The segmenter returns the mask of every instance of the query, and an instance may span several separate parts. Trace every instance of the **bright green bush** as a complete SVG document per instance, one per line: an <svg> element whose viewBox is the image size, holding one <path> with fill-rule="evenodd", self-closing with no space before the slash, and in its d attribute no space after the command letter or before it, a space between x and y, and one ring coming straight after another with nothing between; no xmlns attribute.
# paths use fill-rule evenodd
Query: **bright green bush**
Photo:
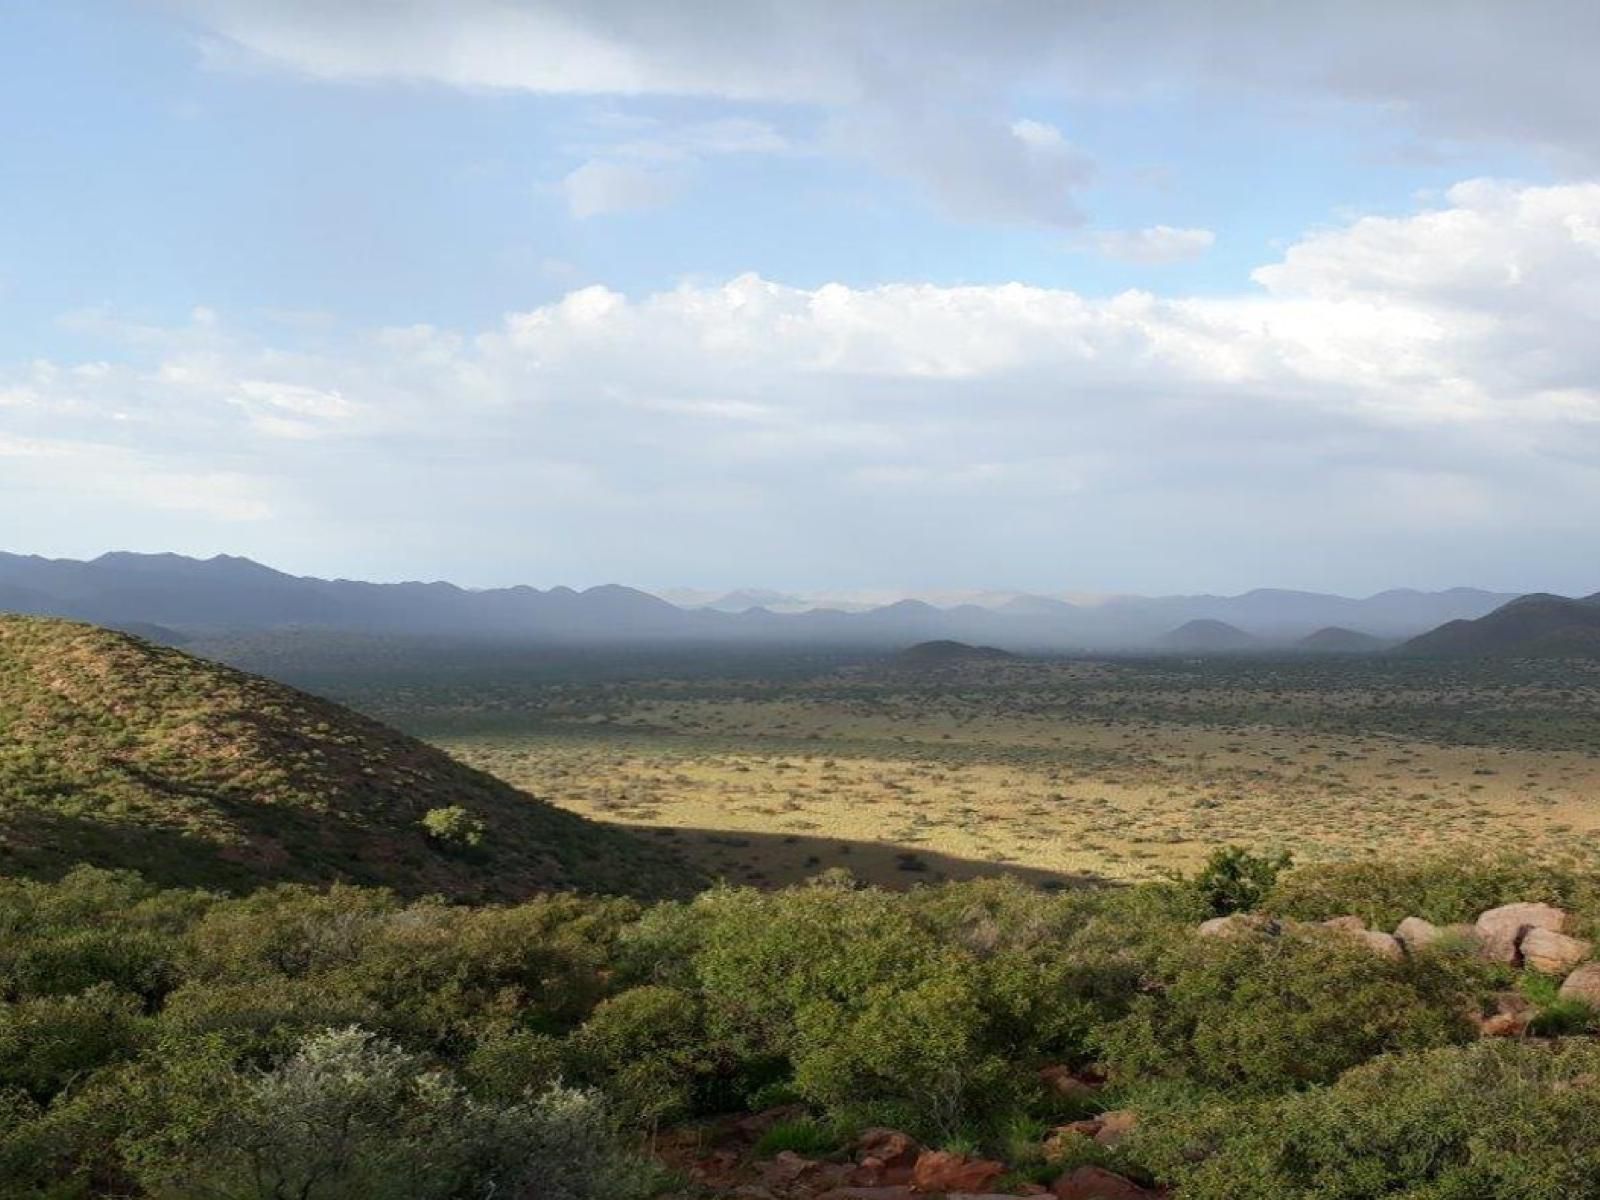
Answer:
<svg viewBox="0 0 1600 1200"><path fill-rule="evenodd" d="M1469 1045L1387 1057L1351 1070L1331 1086L1261 1104L1238 1106L1200 1105L1145 1121L1127 1147L1190 1200L1595 1200L1600 1196L1600 1123L1593 1118L1600 1103L1600 1046L1586 1040L1547 1044L1491 1039Z"/></svg>
<svg viewBox="0 0 1600 1200"><path fill-rule="evenodd" d="M1291 927L1280 934L1250 933L1226 937L1191 937L1164 958L1147 992L1134 1001L1129 1015L1101 1030L1098 1041L1119 1080L1186 1079L1217 1089L1270 1093L1330 1081L1349 1068L1381 1053L1438 1046L1472 1036L1465 1012L1475 1010L1493 972L1466 955L1428 954L1393 962L1347 936L1331 930Z"/></svg>
<svg viewBox="0 0 1600 1200"><path fill-rule="evenodd" d="M1270 892L1279 874L1290 866L1291 860L1287 853L1270 856L1255 856L1239 846L1228 846L1215 851L1190 883L1212 916L1223 916L1255 910Z"/></svg>
<svg viewBox="0 0 1600 1200"><path fill-rule="evenodd" d="M459 852L477 851L483 847L487 831L485 822L458 804L430 809L421 819L421 825L431 841L442 848Z"/></svg>

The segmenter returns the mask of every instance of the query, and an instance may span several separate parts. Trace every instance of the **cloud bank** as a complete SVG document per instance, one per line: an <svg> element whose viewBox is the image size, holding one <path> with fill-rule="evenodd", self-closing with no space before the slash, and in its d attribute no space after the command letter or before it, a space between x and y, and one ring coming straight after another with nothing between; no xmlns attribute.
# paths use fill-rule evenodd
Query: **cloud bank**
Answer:
<svg viewBox="0 0 1600 1200"><path fill-rule="evenodd" d="M31 364L0 374L0 493L54 495L98 530L138 525L142 545L212 543L301 564L288 531L306 519L332 531L313 567L391 573L434 561L476 580L728 582L741 570L765 580L1062 586L1075 582L1154 589L1261 581L1354 587L1394 582L1534 585L1474 574L1491 557L1508 576L1533 561L1572 561L1575 585L1594 557L1600 494L1600 349L1591 317L1600 294L1600 184L1533 187L1481 180L1457 185L1438 206L1403 218L1366 218L1308 235L1255 272L1256 290L1231 297L1166 297L1135 291L1104 298L1020 284L798 288L752 275L633 297L593 285L475 332L420 326L359 331L306 347L263 344L205 311L178 329L123 328L102 314L92 324L125 361Z"/></svg>

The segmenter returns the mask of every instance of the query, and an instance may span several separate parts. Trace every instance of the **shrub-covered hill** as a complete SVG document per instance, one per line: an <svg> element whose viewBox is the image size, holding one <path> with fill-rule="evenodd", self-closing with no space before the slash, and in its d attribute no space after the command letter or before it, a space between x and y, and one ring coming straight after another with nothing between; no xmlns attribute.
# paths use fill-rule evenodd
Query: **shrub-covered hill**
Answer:
<svg viewBox="0 0 1600 1200"><path fill-rule="evenodd" d="M121 633L59 620L0 615L0 873L52 878L76 863L133 868L163 884L244 890L263 882L345 880L461 899L512 899L551 888L664 896L693 889L699 880L665 850L538 801L408 736L327 701Z"/></svg>

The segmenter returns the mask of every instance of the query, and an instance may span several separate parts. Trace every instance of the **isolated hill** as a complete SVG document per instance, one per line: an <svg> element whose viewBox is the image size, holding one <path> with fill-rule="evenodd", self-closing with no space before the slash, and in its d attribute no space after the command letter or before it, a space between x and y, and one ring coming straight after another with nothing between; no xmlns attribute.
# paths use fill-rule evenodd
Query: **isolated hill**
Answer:
<svg viewBox="0 0 1600 1200"><path fill-rule="evenodd" d="M1005 650L989 646L976 646L952 640L933 640L911 646L894 655L893 662L897 667L921 669L1016 660L1018 656Z"/></svg>
<svg viewBox="0 0 1600 1200"><path fill-rule="evenodd" d="M1297 648L1308 651L1323 653L1369 653L1379 650L1386 644L1384 640L1367 633L1338 626L1327 626L1295 642Z"/></svg>
<svg viewBox="0 0 1600 1200"><path fill-rule="evenodd" d="M1600 594L1583 598L1570 598L1541 593L1522 597L1477 620L1452 622L1412 639L1399 648L1399 653L1435 656L1498 656L1513 657L1600 656Z"/></svg>
<svg viewBox="0 0 1600 1200"><path fill-rule="evenodd" d="M1196 619L1168 632L1158 639L1157 644L1162 649L1187 652L1226 652L1258 648L1262 644L1258 638L1228 623L1210 619Z"/></svg>
<svg viewBox="0 0 1600 1200"><path fill-rule="evenodd" d="M685 891L696 882L686 868L655 846L538 801L426 744L330 702L118 632L56 619L0 616L0 873L52 877L77 862L139 870L163 884L241 889L269 881L350 881L465 899L508 899L554 888L655 894ZM451 849L431 840L421 823L425 813L457 805L483 826L481 846Z"/></svg>

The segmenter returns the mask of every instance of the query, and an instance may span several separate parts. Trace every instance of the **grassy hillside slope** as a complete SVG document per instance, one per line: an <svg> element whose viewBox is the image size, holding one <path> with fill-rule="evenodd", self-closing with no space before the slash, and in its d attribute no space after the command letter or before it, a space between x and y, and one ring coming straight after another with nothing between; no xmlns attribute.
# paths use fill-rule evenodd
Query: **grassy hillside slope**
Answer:
<svg viewBox="0 0 1600 1200"><path fill-rule="evenodd" d="M333 703L121 633L54 619L0 616L0 873L52 878L77 862L136 869L164 884L244 889L265 881L351 881L466 899L517 898L551 887L655 895L689 890L698 882L677 860L635 838L543 803L416 740ZM445 844L423 829L424 814L451 806L465 810L465 825L482 835Z"/></svg>

